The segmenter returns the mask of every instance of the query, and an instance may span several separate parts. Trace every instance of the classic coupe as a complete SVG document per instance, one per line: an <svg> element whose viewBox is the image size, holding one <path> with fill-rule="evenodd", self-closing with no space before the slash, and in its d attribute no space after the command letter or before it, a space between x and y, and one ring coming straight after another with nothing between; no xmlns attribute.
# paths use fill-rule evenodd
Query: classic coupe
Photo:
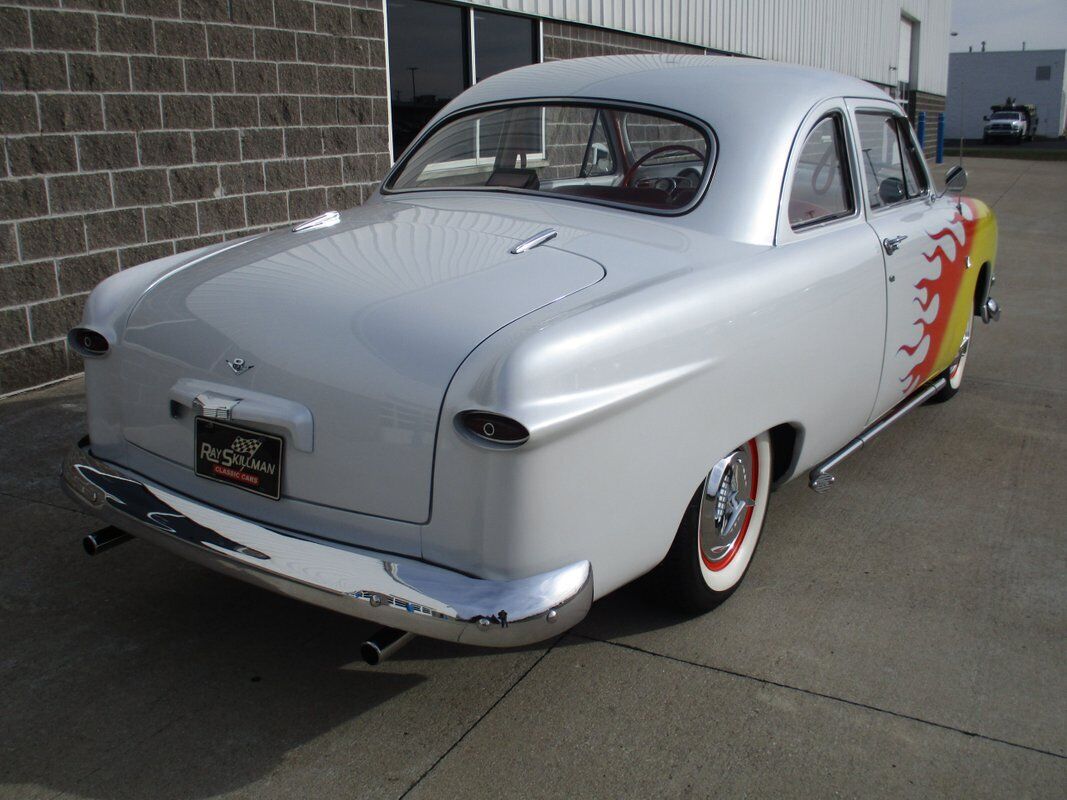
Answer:
<svg viewBox="0 0 1067 800"><path fill-rule="evenodd" d="M281 229L167 257L111 276L96 288L68 342L85 358L89 434L65 458L62 479L71 496L110 525L84 540L93 553L136 535L244 580L385 626L363 648L373 664L415 634L487 646L522 645L555 636L583 619L594 600L649 572L663 598L700 612L717 605L737 587L754 557L772 489L803 473L818 491L830 488L835 465L915 406L950 399L961 386L974 321L1000 315L991 294L997 225L984 203L961 196L966 174L954 167L939 192L901 107L874 85L839 74L755 60L697 56L616 56L549 63L513 70L480 82L445 107L396 162L370 203Z"/></svg>

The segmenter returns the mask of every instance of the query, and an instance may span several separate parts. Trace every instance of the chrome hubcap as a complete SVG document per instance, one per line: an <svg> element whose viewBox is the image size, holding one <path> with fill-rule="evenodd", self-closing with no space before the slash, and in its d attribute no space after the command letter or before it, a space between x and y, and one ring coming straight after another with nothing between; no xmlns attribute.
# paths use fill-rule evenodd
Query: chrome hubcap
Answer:
<svg viewBox="0 0 1067 800"><path fill-rule="evenodd" d="M747 446L743 446L718 462L710 473L701 499L699 540L702 553L709 562L721 561L730 555L737 543L750 509L755 505L755 487L751 479L752 471L751 457Z"/></svg>

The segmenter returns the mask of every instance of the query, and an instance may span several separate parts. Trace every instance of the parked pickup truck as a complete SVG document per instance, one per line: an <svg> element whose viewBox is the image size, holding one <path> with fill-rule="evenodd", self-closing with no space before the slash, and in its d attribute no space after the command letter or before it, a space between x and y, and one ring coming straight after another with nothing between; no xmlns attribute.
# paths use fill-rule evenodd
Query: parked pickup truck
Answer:
<svg viewBox="0 0 1067 800"><path fill-rule="evenodd" d="M1012 140L1018 142L1033 139L1037 122L1036 107L1032 105L1017 105L1010 104L1002 106L991 106L992 114L984 118L986 123L983 129L983 141L987 143L996 140Z"/></svg>

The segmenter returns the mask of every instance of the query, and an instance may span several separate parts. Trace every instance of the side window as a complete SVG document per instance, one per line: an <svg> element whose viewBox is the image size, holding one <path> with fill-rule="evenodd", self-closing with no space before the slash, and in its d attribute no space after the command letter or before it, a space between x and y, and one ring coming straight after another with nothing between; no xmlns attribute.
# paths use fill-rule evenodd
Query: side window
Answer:
<svg viewBox="0 0 1067 800"><path fill-rule="evenodd" d="M910 124L905 118L897 118L898 130L905 154L904 163L907 193L909 198L920 196L926 192L929 188L925 171L923 167L923 158L916 145L910 130Z"/></svg>
<svg viewBox="0 0 1067 800"><path fill-rule="evenodd" d="M789 195L789 220L793 230L852 214L855 210L840 115L834 114L824 118L816 124L805 141L795 168Z"/></svg>
<svg viewBox="0 0 1067 800"><path fill-rule="evenodd" d="M856 116L863 170L866 178L870 208L878 208L907 199L907 189L897 127L891 114L880 112L858 112Z"/></svg>

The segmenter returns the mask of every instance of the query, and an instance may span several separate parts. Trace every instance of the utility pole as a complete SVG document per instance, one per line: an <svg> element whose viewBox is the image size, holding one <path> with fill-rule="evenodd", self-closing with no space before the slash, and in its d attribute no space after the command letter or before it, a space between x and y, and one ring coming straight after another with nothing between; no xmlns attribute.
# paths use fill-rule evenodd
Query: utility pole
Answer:
<svg viewBox="0 0 1067 800"><path fill-rule="evenodd" d="M415 79L415 73L419 68L416 66L411 66L407 68L411 73L411 78L412 100L413 106L415 103L416 96Z"/></svg>

